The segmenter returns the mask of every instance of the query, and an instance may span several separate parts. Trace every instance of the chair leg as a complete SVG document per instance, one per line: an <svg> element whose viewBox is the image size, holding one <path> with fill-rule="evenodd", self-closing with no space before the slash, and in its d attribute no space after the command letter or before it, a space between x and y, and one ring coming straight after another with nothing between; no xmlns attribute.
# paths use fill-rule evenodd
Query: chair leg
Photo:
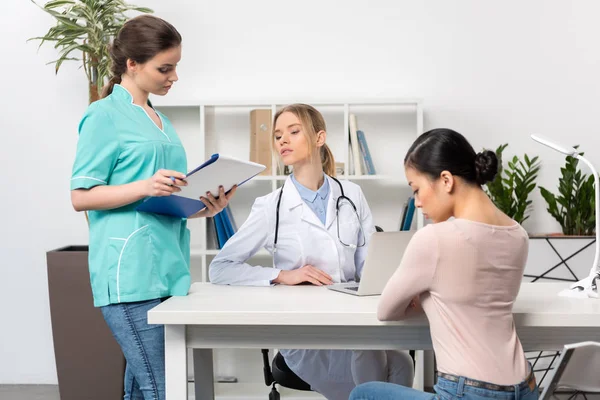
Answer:
<svg viewBox="0 0 600 400"><path fill-rule="evenodd" d="M272 389L269 395L269 400L280 400L280 395L276 388L275 383L273 383Z"/></svg>

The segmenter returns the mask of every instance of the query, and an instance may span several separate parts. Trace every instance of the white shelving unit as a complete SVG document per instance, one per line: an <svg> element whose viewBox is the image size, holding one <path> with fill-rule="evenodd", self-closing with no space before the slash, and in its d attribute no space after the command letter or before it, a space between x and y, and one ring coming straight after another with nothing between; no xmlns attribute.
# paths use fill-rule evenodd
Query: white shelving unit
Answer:
<svg viewBox="0 0 600 400"><path fill-rule="evenodd" d="M423 114L422 101L418 99L375 99L364 101L324 101L320 100L309 102L323 113L328 125L328 143L336 160L345 163L345 174L337 178L350 180L361 185L373 212L375 223L387 230L398 229L403 204L410 192L405 180L402 162L407 149L419 133L423 132ZM273 102L252 101L244 103L197 101L169 102L162 98L157 98L152 101L158 109L169 117L182 140L187 151L189 169L198 165L215 153L228 154L249 160L250 124L249 112L255 108L271 109L273 115L282 106L290 103L281 101ZM288 176L283 175L257 176L238 190L231 203L234 218L238 226L247 218L254 199L277 189ZM358 128L364 131L378 175L348 175L349 144L348 117L351 112L357 116ZM206 219L189 220L192 237L192 273L195 281L207 281L209 263L218 251L208 246ZM423 219L420 213L417 219L419 227L423 225ZM273 157L273 171L277 170L277 160ZM256 256L263 257L269 255L265 252Z"/></svg>
<svg viewBox="0 0 600 400"><path fill-rule="evenodd" d="M345 173L337 178L353 181L361 186L371 209L375 224L387 231L399 229L403 204L412 193L405 179L403 161L406 152L418 135L423 132L423 105L421 99L387 99L324 101L320 99L279 99L271 101L255 100L235 102L219 101L189 101L173 102L168 98L152 98L153 105L168 117L179 134L187 153L189 170L199 165L215 153L225 154L244 159L249 159L250 129L250 110L255 109L270 109L273 116L278 109L287 104L301 102L313 105L323 114L327 124L327 142L333 153L336 162L345 162ZM262 381L262 366L256 350L236 350L232 352L225 351L225 356L215 354L215 375L235 375L241 384L255 384ZM282 175L256 177L239 188L230 203L235 222L238 227L247 219L254 200L277 189L287 177ZM207 220L203 218L187 221L191 232L191 272L193 281L208 281L208 266L219 250L210 246L211 240L207 236ZM349 144L348 121L350 112L356 115L358 129L363 130L378 175L348 175L350 151ZM248 263L266 266L272 265L272 259L266 250L260 250ZM424 225L423 215L418 211L416 224L419 229ZM272 170L277 171L277 159L272 160Z"/></svg>

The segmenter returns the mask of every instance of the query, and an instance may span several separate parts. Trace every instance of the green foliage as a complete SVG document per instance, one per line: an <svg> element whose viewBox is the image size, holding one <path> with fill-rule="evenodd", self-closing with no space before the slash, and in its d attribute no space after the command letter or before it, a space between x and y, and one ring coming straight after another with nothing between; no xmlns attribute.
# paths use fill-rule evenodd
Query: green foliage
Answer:
<svg viewBox="0 0 600 400"><path fill-rule="evenodd" d="M529 218L529 214L531 210L531 201L529 196L536 186L535 181L540 168L540 164L537 156L531 159L525 153L523 158L524 162L515 155L508 163L508 168L503 168L503 152L509 144L503 144L497 148L495 152L498 159L498 163L499 167L498 172L494 180L486 185L486 192L490 198L500 210L520 224Z"/></svg>
<svg viewBox="0 0 600 400"><path fill-rule="evenodd" d="M548 206L547 210L560 224L565 235L591 235L595 234L595 200L594 175L585 176L578 168L578 159L567 155L565 162L565 166L561 168L561 177L559 178L558 195L555 195L545 188L540 187L541 194L545 200ZM582 155L585 153L578 153Z"/></svg>
<svg viewBox="0 0 600 400"><path fill-rule="evenodd" d="M56 19L56 24L43 36L31 38L28 40L40 40L40 47L46 42L54 42L54 48L59 50L59 58L47 64L55 64L55 70L57 74L64 61L74 60L81 61L89 82L90 90L90 102L100 94L109 74L110 60L107 46L128 18L125 13L131 11L135 11L143 13L153 13L151 9L130 5L121 0L56 0L47 2L43 7L31 0L35 4Z"/></svg>

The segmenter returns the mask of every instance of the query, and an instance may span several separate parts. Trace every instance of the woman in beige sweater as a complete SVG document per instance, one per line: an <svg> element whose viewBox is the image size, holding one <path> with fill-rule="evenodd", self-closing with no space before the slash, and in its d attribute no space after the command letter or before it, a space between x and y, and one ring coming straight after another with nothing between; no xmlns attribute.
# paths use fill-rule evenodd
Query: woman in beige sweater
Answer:
<svg viewBox="0 0 600 400"><path fill-rule="evenodd" d="M438 381L434 388L438 397L446 399L461 397L467 400L490 398L534 400L538 398L538 389L530 366L526 359L514 325L512 308L519 289L528 253L528 235L520 225L500 211L482 190L481 185L492 180L498 171L498 160L492 151L477 153L462 135L449 129L435 129L421 135L410 148L404 160L406 176L415 196L415 204L433 223L416 232L404 255L401 264L384 289L378 306L378 319L383 320L399 320L425 312L429 321L432 340L438 366ZM430 399L437 395L393 384L371 382L358 386L352 393L349 400Z"/></svg>

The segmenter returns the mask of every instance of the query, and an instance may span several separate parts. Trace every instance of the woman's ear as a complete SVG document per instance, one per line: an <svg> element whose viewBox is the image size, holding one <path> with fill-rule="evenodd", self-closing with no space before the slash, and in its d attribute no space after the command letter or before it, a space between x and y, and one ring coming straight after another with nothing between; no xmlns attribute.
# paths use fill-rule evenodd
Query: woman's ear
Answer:
<svg viewBox="0 0 600 400"><path fill-rule="evenodd" d="M445 170L440 173L440 179L444 189L446 193L452 193L453 189L454 189L455 179L449 171Z"/></svg>
<svg viewBox="0 0 600 400"><path fill-rule="evenodd" d="M327 135L326 131L322 130L318 132L317 133L316 137L317 135L316 145L317 147L321 147L325 144Z"/></svg>
<svg viewBox="0 0 600 400"><path fill-rule="evenodd" d="M126 63L127 67L127 71L132 73L136 73L138 68L138 64L133 60L131 59L127 59Z"/></svg>

